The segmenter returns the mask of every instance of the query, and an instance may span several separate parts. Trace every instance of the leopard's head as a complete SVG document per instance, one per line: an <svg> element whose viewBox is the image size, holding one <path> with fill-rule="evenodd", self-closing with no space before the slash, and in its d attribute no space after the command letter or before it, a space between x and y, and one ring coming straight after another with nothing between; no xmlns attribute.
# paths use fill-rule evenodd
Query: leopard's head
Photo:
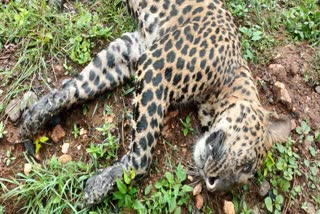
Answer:
<svg viewBox="0 0 320 214"><path fill-rule="evenodd" d="M200 174L204 180L209 191L223 191L228 190L236 184L240 184L247 183L249 178L253 177L263 162L268 150L270 149L273 143L286 140L290 133L291 129L291 122L289 118L285 116L278 117L277 115L265 110L260 106L247 102L237 102L225 111L221 111L216 117L212 126L196 144L194 150L193 157Z"/></svg>

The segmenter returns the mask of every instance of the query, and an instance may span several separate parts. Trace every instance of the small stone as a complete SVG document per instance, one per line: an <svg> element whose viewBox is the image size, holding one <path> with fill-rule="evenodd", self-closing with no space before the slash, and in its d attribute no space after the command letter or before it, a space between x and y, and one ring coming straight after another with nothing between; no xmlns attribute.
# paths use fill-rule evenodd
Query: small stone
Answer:
<svg viewBox="0 0 320 214"><path fill-rule="evenodd" d="M80 128L80 130L79 135L82 136L87 136L88 132L86 129L82 128Z"/></svg>
<svg viewBox="0 0 320 214"><path fill-rule="evenodd" d="M64 67L60 65L55 65L53 69L55 72L60 73L64 73Z"/></svg>
<svg viewBox="0 0 320 214"><path fill-rule="evenodd" d="M276 82L273 89L276 97L276 100L279 101L285 105L290 108L292 107L292 100L289 93L284 84L280 82Z"/></svg>
<svg viewBox="0 0 320 214"><path fill-rule="evenodd" d="M24 174L28 176L29 176L32 169L32 164L28 163L25 163L24 168Z"/></svg>
<svg viewBox="0 0 320 214"><path fill-rule="evenodd" d="M203 206L204 204L204 200L202 195L200 194L198 195L196 195L195 200L197 209L199 209L200 210Z"/></svg>
<svg viewBox="0 0 320 214"><path fill-rule="evenodd" d="M66 134L64 130L61 126L62 125L57 124L59 125L56 125L50 135L51 139L56 143L60 142L65 136Z"/></svg>
<svg viewBox="0 0 320 214"><path fill-rule="evenodd" d="M21 101L18 99L14 99L10 101L5 110L5 114L7 114L11 121L14 122L15 122L20 118L21 114L20 107L19 105Z"/></svg>
<svg viewBox="0 0 320 214"><path fill-rule="evenodd" d="M202 190L202 186L201 182L197 184L193 189L193 193L194 197L195 195L199 195L200 194Z"/></svg>
<svg viewBox="0 0 320 214"><path fill-rule="evenodd" d="M234 204L230 201L224 201L224 204L223 209L225 214L234 214L236 213L235 210Z"/></svg>
<svg viewBox="0 0 320 214"><path fill-rule="evenodd" d="M80 150L81 149L81 145L78 145L77 148L77 150Z"/></svg>
<svg viewBox="0 0 320 214"><path fill-rule="evenodd" d="M187 177L190 182L193 182L194 180L194 178L190 175L187 176Z"/></svg>
<svg viewBox="0 0 320 214"><path fill-rule="evenodd" d="M183 155L184 154L186 154L188 150L187 148L182 148Z"/></svg>
<svg viewBox="0 0 320 214"><path fill-rule="evenodd" d="M270 72L276 76L279 80L282 80L286 78L287 76L286 70L284 66L280 64L270 64L268 68Z"/></svg>
<svg viewBox="0 0 320 214"><path fill-rule="evenodd" d="M104 118L106 122L110 123L111 124L112 124L114 119L114 115L106 115Z"/></svg>
<svg viewBox="0 0 320 214"><path fill-rule="evenodd" d="M38 99L37 95L32 91L29 91L23 95L22 100L20 104L20 110L22 111L29 107L37 101Z"/></svg>
<svg viewBox="0 0 320 214"><path fill-rule="evenodd" d="M64 154L68 153L68 152L70 145L69 143L64 143L62 146L62 153Z"/></svg>
<svg viewBox="0 0 320 214"><path fill-rule="evenodd" d="M51 78L47 78L47 83L52 83L52 79Z"/></svg>
<svg viewBox="0 0 320 214"><path fill-rule="evenodd" d="M315 90L319 95L320 93L320 86L316 86L315 89Z"/></svg>
<svg viewBox="0 0 320 214"><path fill-rule="evenodd" d="M41 157L40 153L36 153L34 157L37 159L35 160L42 161L42 157Z"/></svg>
<svg viewBox="0 0 320 214"><path fill-rule="evenodd" d="M62 161L60 162L64 164L66 163L72 160L72 159L71 155L65 154L64 154L58 158L60 160L58 161Z"/></svg>
<svg viewBox="0 0 320 214"><path fill-rule="evenodd" d="M291 131L296 129L297 125L295 120L293 118L291 121Z"/></svg>
<svg viewBox="0 0 320 214"><path fill-rule="evenodd" d="M262 197L266 196L268 193L271 187L269 182L266 180L264 180L260 186L259 191L259 195Z"/></svg>

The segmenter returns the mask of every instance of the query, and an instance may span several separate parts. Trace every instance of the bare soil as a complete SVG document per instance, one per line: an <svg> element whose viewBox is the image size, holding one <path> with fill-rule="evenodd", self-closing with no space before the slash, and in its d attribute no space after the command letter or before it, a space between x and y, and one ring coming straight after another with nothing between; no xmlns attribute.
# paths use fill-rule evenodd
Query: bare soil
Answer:
<svg viewBox="0 0 320 214"><path fill-rule="evenodd" d="M306 44L301 44L277 47L272 61L267 65L250 65L253 74L256 79L262 102L267 109L290 115L296 124L303 120L308 120L314 129L320 129L320 95L315 90L316 85L319 84L319 76L313 66L314 62L314 50ZM131 94L122 97L122 89L118 88L107 100L106 95L101 96L94 100L87 102L88 110L87 114L83 116L83 109L80 105L62 113L54 120L54 124L60 123L66 133L66 137L59 143L50 142L41 149L38 160L50 159L53 155L62 156L61 147L64 142L70 143L69 153L74 161L81 160L90 163L90 156L86 151L91 142L98 143L104 139L94 128L102 125L106 119L103 113L104 104L110 105L115 116L111 119L117 128L114 134L118 136L121 149L117 152L119 158L127 149L127 142L129 142L130 124L128 117L124 116L124 106L129 112L131 108ZM169 159L174 166L181 162L185 166L192 164L192 151L193 143L199 138L201 134L195 106L179 107L169 112L161 137L155 151L155 159L148 176L141 182L142 186L161 178L165 171L170 169ZM19 137L19 127L21 120L14 124L7 117L3 118L8 133L4 139L0 139L0 177L5 178L14 177L17 172L22 172L25 162L24 153L25 149ZM229 193L220 193L214 194L204 193L206 203L219 213L223 212L221 208L225 199L231 200L233 196ZM284 83L292 100L292 106L285 105L278 101L273 89L276 81ZM52 81L50 84L52 88L59 86L64 78L64 70L55 69L60 66L59 62L51 62L52 69L49 74ZM9 48L0 53L0 67L9 67L13 65L16 58ZM254 182L249 186L250 198L249 208L263 201L263 198L258 195L258 187ZM192 126L195 130L194 135L190 134L186 137L183 136L180 118L184 120L187 115L191 115ZM13 206L14 198L1 203L8 212L16 213L17 207ZM72 133L74 124L87 131L87 134L75 139ZM36 79L35 86L41 95L49 91ZM269 69L269 64L281 64L285 69L281 72ZM15 158L8 167L6 163L8 149ZM304 155L305 148L297 147L298 154ZM294 209L285 211L289 213L297 213L298 207L294 207ZM51 130L50 126L45 129L44 134L48 135ZM292 131L293 138L297 138L296 133ZM306 81L306 74L310 78ZM125 134L121 135L123 129ZM5 92L5 88L0 88ZM304 182L298 180L294 182Z"/></svg>

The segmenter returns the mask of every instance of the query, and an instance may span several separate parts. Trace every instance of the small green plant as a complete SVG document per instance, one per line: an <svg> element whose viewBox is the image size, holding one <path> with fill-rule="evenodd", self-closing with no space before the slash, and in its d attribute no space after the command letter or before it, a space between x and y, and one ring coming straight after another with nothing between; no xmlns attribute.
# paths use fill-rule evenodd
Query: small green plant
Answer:
<svg viewBox="0 0 320 214"><path fill-rule="evenodd" d="M187 206L190 212L191 207L189 204L190 197L188 193L192 191L192 187L181 183L186 180L186 173L181 164L179 164L174 174L170 172L165 172L165 179L160 179L162 180L156 182L154 186L155 192L150 195L152 187L148 186L145 190L144 204L148 210L152 213L181 213L181 206Z"/></svg>
<svg viewBox="0 0 320 214"><path fill-rule="evenodd" d="M74 124L73 129L73 131L71 132L73 135L76 140L80 135L80 130L77 125L78 124Z"/></svg>
<svg viewBox="0 0 320 214"><path fill-rule="evenodd" d="M185 120L186 121L184 121L180 119L181 124L182 122L183 127L182 131L184 136L187 136L189 132L193 133L194 131L193 127L192 129L191 119L190 115L188 115Z"/></svg>
<svg viewBox="0 0 320 214"><path fill-rule="evenodd" d="M318 4L318 0L305 0L300 4L290 9L284 13L283 18L285 25L289 33L293 35L294 39L302 40L306 40L310 41L314 45L320 45L320 12Z"/></svg>
<svg viewBox="0 0 320 214"><path fill-rule="evenodd" d="M82 104L82 113L85 117L87 115L88 109L88 105L86 104Z"/></svg>
<svg viewBox="0 0 320 214"><path fill-rule="evenodd" d="M47 136L41 136L34 141L35 147L35 153L38 154L43 144L47 142L49 139Z"/></svg>
<svg viewBox="0 0 320 214"><path fill-rule="evenodd" d="M85 150L92 156L94 163L95 167L98 168L98 160L103 158L104 162L116 157L117 154L116 151L119 147L118 140L111 132L108 132L107 138L101 143L96 145L95 144L91 142L90 145L90 147Z"/></svg>
<svg viewBox="0 0 320 214"><path fill-rule="evenodd" d="M102 136L106 136L113 128L114 130L114 125L109 123L110 122L105 121L105 122L101 127L97 127L96 130L100 132L102 135Z"/></svg>
<svg viewBox="0 0 320 214"><path fill-rule="evenodd" d="M108 115L112 115L113 113L112 107L109 105L105 104L104 107L104 114Z"/></svg>
<svg viewBox="0 0 320 214"><path fill-rule="evenodd" d="M135 171L131 168L128 173L124 169L123 180L120 179L116 181L117 191L113 193L113 200L117 200L117 203L120 208L126 208L130 210L133 209L137 210L145 208L137 198L138 187L134 186L132 182L135 176Z"/></svg>
<svg viewBox="0 0 320 214"><path fill-rule="evenodd" d="M248 207L245 201L243 201L242 206L242 208L240 214L251 214L252 212L252 210L248 208Z"/></svg>
<svg viewBox="0 0 320 214"><path fill-rule="evenodd" d="M6 157L4 159L5 163L7 167L11 165L11 164L16 158L16 156L15 158L10 150L9 149L6 153Z"/></svg>
<svg viewBox="0 0 320 214"><path fill-rule="evenodd" d="M5 131L5 126L2 120L0 123L0 139L3 138L4 138L4 137L7 133L6 129Z"/></svg>

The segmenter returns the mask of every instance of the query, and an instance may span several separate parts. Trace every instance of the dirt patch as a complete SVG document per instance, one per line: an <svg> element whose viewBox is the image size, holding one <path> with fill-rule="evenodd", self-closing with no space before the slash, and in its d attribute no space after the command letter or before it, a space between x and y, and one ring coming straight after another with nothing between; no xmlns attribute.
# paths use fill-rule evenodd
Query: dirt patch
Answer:
<svg viewBox="0 0 320 214"><path fill-rule="evenodd" d="M314 58L314 49L304 44L279 47L275 51L276 55L268 66L250 65L258 86L262 103L267 109L291 115L297 125L302 120L308 120L314 129L320 129L320 95L314 90L319 82L319 74L312 66ZM49 133L54 125L60 124L67 134L60 143L55 143L50 141L41 148L39 160L49 159L54 155L59 156L63 155L61 147L64 143L70 143L69 153L74 161L82 160L89 163L91 159L86 150L91 142L96 144L101 142L103 138L95 128L102 125L105 121L111 118L106 118L104 113L105 105L109 105L113 111L112 123L117 127L113 133L119 138L120 147L117 158L127 151L127 144L130 140L130 120L126 115L131 109L131 96L122 96L124 90L119 88L109 96L104 95L86 103L87 112L84 116L84 107L80 105L64 112L54 119L47 129ZM161 137L155 151L155 158L148 176L141 184L141 190L145 186L163 176L164 172L170 170L170 165L176 166L179 162L187 167L192 165L192 152L193 144L201 135L196 107L181 107L169 112ZM23 172L23 167L26 161L23 154L24 148L22 144L15 143L19 138L19 125L6 120L7 137L0 140L1 147L0 152L0 177L9 178L14 176L19 172ZM211 194L204 192L205 203L214 209L221 213L224 200L232 200L231 193L225 193ZM292 106L288 107L278 101L273 89L276 82L280 82L284 84L292 100ZM64 77L64 70L55 63L50 74L52 88L60 85ZM195 130L193 134L189 134L186 138L182 133L183 127L179 119L184 120L187 115L191 115L192 126ZM252 207L263 200L258 194L259 188L254 184L250 184L250 206ZM72 132L75 125L86 133L76 138ZM4 202L5 209L15 212L11 200ZM7 151L11 151L11 155L16 158L7 166ZM295 213L295 210L288 210L288 213ZM126 90L129 86L123 86ZM38 87L43 88L39 83ZM272 64L277 66L272 68Z"/></svg>

